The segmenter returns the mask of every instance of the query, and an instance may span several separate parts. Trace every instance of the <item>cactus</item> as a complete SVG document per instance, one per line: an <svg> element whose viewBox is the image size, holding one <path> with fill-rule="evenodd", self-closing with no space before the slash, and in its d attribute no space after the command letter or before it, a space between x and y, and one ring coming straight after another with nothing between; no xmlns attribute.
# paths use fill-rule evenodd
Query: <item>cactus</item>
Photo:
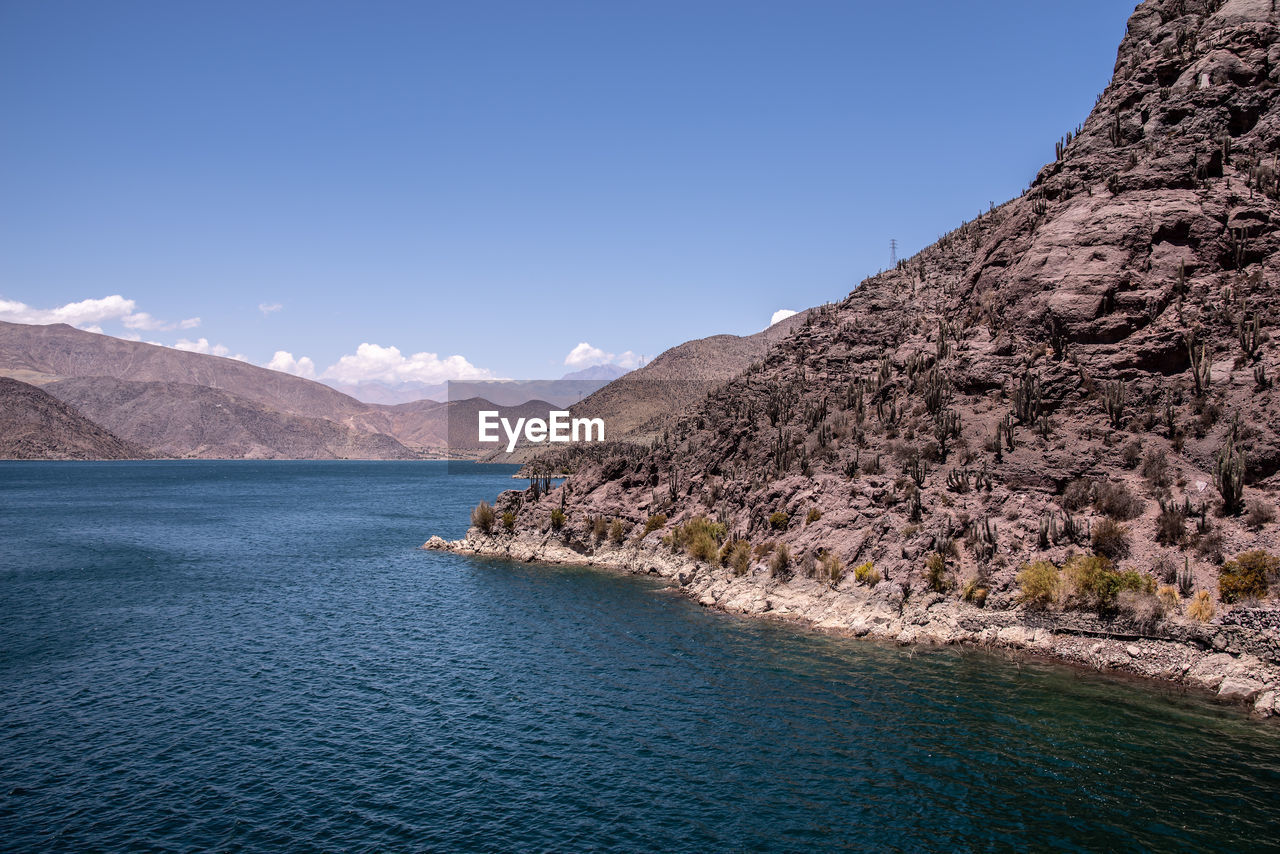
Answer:
<svg viewBox="0 0 1280 854"><path fill-rule="evenodd" d="M1189 566L1189 558L1184 555L1184 567L1177 572L1177 583L1180 595L1184 597L1189 597L1194 589L1194 579L1193 574Z"/></svg>
<svg viewBox="0 0 1280 854"><path fill-rule="evenodd" d="M1254 312L1251 324L1247 322L1242 315L1238 325L1238 337L1244 355L1251 360L1256 358L1263 337L1260 330L1260 317L1258 313Z"/></svg>
<svg viewBox="0 0 1280 854"><path fill-rule="evenodd" d="M915 483L917 487L923 487L925 479L927 475L927 465L924 460L917 456L913 456L904 467L905 473L909 475Z"/></svg>
<svg viewBox="0 0 1280 854"><path fill-rule="evenodd" d="M1223 500L1223 510L1226 515L1237 515L1243 506L1243 493L1246 462L1244 451L1235 449L1234 429L1217 455L1215 470L1215 482Z"/></svg>
<svg viewBox="0 0 1280 854"><path fill-rule="evenodd" d="M1020 381L1016 382L1013 389L1014 412L1021 424L1034 424L1038 418L1042 402L1042 393L1040 377L1027 369Z"/></svg>
<svg viewBox="0 0 1280 854"><path fill-rule="evenodd" d="M1055 514L1051 510L1041 518L1039 525L1038 545L1041 550L1047 550L1051 545L1056 544L1060 535Z"/></svg>
<svg viewBox="0 0 1280 854"><path fill-rule="evenodd" d="M988 516L979 521L972 522L971 539L971 544L975 557L980 560L987 561L993 557L997 547L997 529Z"/></svg>
<svg viewBox="0 0 1280 854"><path fill-rule="evenodd" d="M1257 365L1253 372L1256 390L1261 391L1268 389L1271 385L1266 375L1265 365Z"/></svg>
<svg viewBox="0 0 1280 854"><path fill-rule="evenodd" d="M1114 147L1120 147L1123 142L1123 136L1120 117L1118 113L1113 116L1108 128L1108 139Z"/></svg>
<svg viewBox="0 0 1280 854"><path fill-rule="evenodd" d="M1103 387L1103 406L1113 429L1119 429L1123 421L1126 396L1126 383L1122 380L1114 383L1105 383Z"/></svg>
<svg viewBox="0 0 1280 854"><path fill-rule="evenodd" d="M1187 343L1196 396L1203 396L1209 388L1211 376L1211 360L1204 344L1195 342L1194 336L1188 336Z"/></svg>
<svg viewBox="0 0 1280 854"><path fill-rule="evenodd" d="M970 491L970 472L966 469L953 469L948 472L946 483L948 490L961 494L964 494Z"/></svg>
<svg viewBox="0 0 1280 854"><path fill-rule="evenodd" d="M961 428L960 415L952 409L941 410L935 417L934 424L934 436L939 445L942 459L946 461L947 451L947 444L949 439L960 435Z"/></svg>

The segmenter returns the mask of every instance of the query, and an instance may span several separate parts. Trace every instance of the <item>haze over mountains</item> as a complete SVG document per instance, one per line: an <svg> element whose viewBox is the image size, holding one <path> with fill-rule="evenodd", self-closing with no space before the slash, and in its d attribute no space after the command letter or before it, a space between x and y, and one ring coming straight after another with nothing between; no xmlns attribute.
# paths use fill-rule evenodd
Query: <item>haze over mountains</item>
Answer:
<svg viewBox="0 0 1280 854"><path fill-rule="evenodd" d="M384 388L383 402L365 402L325 384L232 359L184 351L87 332L63 324L35 325L0 322L0 374L39 388L69 408L65 410L120 441L102 445L104 457L137 456L213 458L398 459L477 454L487 450L450 432L449 411L461 406L470 413L488 402L510 408L541 400L560 408L578 403L614 378L632 376L624 369L607 364L572 372L559 381L455 383L448 387ZM651 384L672 381L719 382L760 356L783 323L753 337L717 336L672 348L637 373L643 380L610 398L608 413L628 429L686 401ZM92 456L93 443L71 438L81 432L80 422L45 419L48 441L15 443L10 456ZM39 397L10 388L8 401L30 401ZM429 393L452 402L420 397L394 403L401 395Z"/></svg>

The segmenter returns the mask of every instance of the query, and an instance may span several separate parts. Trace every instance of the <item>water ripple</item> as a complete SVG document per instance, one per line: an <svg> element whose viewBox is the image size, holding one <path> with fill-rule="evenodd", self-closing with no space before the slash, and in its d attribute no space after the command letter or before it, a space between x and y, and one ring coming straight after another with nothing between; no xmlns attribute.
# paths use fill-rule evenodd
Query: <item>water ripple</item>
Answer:
<svg viewBox="0 0 1280 854"><path fill-rule="evenodd" d="M459 535L470 506L510 484L501 471L448 476L434 463L196 463L0 464L0 837L6 850L662 850L666 851L844 849L1262 850L1279 837L1280 734L1194 696L961 649L905 651L706 612L646 579L420 552L411 547L431 532Z"/></svg>

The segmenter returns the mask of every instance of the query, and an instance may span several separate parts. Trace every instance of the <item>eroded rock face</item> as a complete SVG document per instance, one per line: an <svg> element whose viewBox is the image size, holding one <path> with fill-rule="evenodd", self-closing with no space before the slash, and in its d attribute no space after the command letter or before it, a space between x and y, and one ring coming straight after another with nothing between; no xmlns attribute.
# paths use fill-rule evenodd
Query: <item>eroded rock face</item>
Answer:
<svg viewBox="0 0 1280 854"><path fill-rule="evenodd" d="M1280 467L1277 324L1280 314L1280 29L1268 1L1149 0L1136 9L1118 53L1114 78L1086 120L1023 194L955 230L894 269L867 280L842 301L817 308L745 371L657 430L652 445L592 447L565 461L575 474L547 496L505 492L497 504L517 514L518 538L545 536L550 512L564 502L570 537L588 543L594 518L620 519L632 538L652 513L668 517L653 539L698 515L720 522L730 537L788 546L796 568L789 582L755 570L715 591L692 579L699 596L746 611L798 612L863 633L905 638L936 636L1035 648L1057 629L1030 626L1021 618L1018 569L1033 559L1056 562L1093 547L1090 536L1109 516L1123 527L1118 543L1103 544L1121 567L1166 584L1181 569L1185 588L1209 592L1217 621L1231 606L1217 599L1220 561L1251 548L1280 551L1278 525L1226 514L1216 475L1223 448L1244 453L1244 500L1275 507ZM1217 690L1244 657L1280 655L1263 628L1192 621L1183 596L1168 611L1128 615L1166 629L1100 641L1053 641L1054 654L1094 666L1123 666ZM938 619L909 617L932 586L959 620L978 620L972 632ZM844 576L795 599L806 570L833 553ZM868 561L902 600L886 599L855 582L852 569ZM1180 526L1160 528L1161 504L1190 511ZM1104 485L1132 496L1123 509L1104 498ZM945 557L941 575L925 570L931 553ZM1049 610L1083 606L1064 592ZM1198 643L1227 657L1207 664Z"/></svg>

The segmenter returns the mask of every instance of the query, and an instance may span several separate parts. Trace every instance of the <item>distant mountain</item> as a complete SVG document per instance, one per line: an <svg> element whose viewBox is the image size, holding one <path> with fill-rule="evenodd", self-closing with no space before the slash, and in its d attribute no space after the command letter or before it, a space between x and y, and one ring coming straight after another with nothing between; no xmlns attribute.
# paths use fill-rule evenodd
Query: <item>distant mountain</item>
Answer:
<svg viewBox="0 0 1280 854"><path fill-rule="evenodd" d="M0 459L135 459L149 456L142 448L125 441L87 418L73 407L32 385L0 376Z"/></svg>
<svg viewBox="0 0 1280 854"><path fill-rule="evenodd" d="M617 365L607 364L602 364L567 373L562 376L561 380L596 380L611 381L628 373L631 370Z"/></svg>
<svg viewBox="0 0 1280 854"><path fill-rule="evenodd" d="M117 434L163 457L275 459L414 459L419 455L388 435L364 431L323 418L294 415L276 410L227 391L188 383L124 381L106 377L65 379L45 386L49 394L74 405L80 411Z"/></svg>
<svg viewBox="0 0 1280 854"><path fill-rule="evenodd" d="M440 402L446 400L446 383L431 384L416 382L408 382L395 384L379 382L345 383L321 379L322 383L362 402L383 405L397 405L425 400Z"/></svg>
<svg viewBox="0 0 1280 854"><path fill-rule="evenodd" d="M711 390L737 376L754 362L763 359L771 346L801 327L811 312L806 310L784 319L762 331L749 336L717 335L685 342L664 352L643 367L626 373L601 388L571 409L576 416L602 417L608 426L609 438L642 438L656 432L664 419L683 410L706 395Z"/></svg>

